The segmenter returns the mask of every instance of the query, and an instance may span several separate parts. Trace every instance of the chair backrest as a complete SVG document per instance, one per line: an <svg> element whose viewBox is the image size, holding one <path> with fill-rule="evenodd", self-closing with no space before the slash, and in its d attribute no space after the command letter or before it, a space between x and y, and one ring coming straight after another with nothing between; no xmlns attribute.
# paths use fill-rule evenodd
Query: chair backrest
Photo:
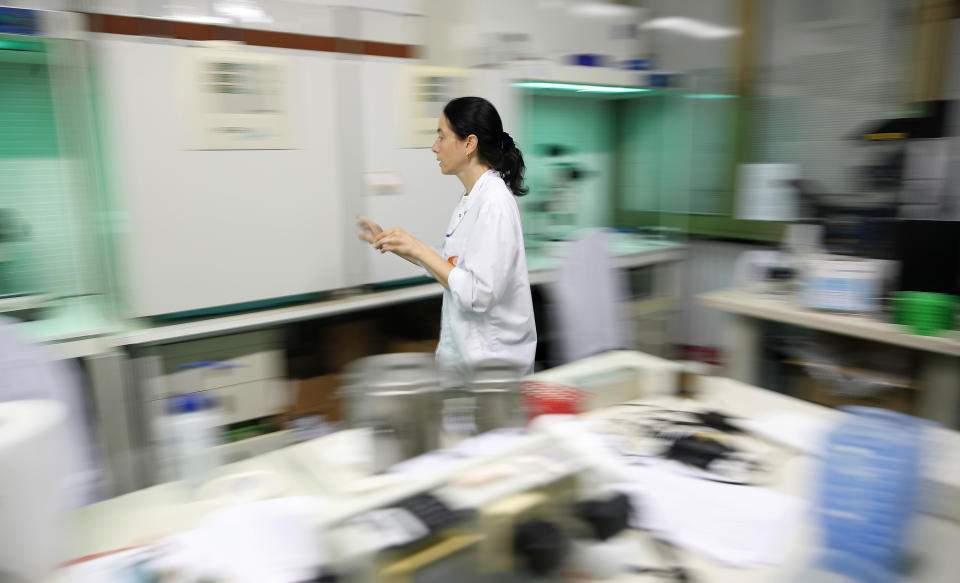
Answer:
<svg viewBox="0 0 960 583"><path fill-rule="evenodd" d="M67 427L70 451L66 455L69 465L67 483L69 489L71 506L76 507L98 501L103 491L105 475L99 464L88 419L80 373L72 362L59 359L48 355L47 349L26 339L16 326L17 320L0 317L0 401L46 399L58 401L65 405L68 412Z"/></svg>
<svg viewBox="0 0 960 583"><path fill-rule="evenodd" d="M611 244L609 232L602 229L593 229L581 232L565 251L557 276L551 287L560 336L560 355L562 362L568 362L605 351L633 347L633 332L625 304L628 297L627 275L614 267L609 250Z"/></svg>

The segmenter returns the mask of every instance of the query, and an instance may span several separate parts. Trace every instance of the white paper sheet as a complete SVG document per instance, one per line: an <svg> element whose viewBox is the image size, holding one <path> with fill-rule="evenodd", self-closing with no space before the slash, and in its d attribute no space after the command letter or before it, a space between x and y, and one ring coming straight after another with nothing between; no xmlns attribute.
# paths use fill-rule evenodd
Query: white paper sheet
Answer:
<svg viewBox="0 0 960 583"><path fill-rule="evenodd" d="M616 489L628 495L637 510L635 527L650 529L670 543L702 554L715 561L732 566L748 567L760 564L778 564L785 558L796 527L803 518L809 506L801 499L764 488L725 484L679 475L665 468L654 466L634 469L632 482L615 485Z"/></svg>

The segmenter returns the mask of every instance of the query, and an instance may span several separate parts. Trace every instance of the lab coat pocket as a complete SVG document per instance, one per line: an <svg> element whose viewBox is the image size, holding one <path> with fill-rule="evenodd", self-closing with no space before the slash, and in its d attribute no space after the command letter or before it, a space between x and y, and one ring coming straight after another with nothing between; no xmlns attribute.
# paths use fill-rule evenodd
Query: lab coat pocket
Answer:
<svg viewBox="0 0 960 583"><path fill-rule="evenodd" d="M450 265L454 267L458 266L460 260L462 243L456 237L446 236L442 250L442 256Z"/></svg>

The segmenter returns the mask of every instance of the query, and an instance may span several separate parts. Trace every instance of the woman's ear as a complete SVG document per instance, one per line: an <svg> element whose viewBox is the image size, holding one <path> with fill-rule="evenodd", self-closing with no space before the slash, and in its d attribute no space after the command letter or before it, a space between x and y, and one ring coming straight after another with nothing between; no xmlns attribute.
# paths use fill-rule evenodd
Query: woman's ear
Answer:
<svg viewBox="0 0 960 583"><path fill-rule="evenodd" d="M478 139L475 134L471 134L465 139L466 153L473 156L477 151L478 143Z"/></svg>

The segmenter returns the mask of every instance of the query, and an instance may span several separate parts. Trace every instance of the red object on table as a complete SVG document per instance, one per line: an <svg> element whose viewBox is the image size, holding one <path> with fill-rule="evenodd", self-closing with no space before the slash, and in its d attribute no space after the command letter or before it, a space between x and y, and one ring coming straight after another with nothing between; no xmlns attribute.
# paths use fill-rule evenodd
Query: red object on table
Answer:
<svg viewBox="0 0 960 583"><path fill-rule="evenodd" d="M579 414L583 412L589 395L582 390L558 384L532 381L527 381L521 384L521 390L528 413L528 419L532 419L540 415L561 414Z"/></svg>

